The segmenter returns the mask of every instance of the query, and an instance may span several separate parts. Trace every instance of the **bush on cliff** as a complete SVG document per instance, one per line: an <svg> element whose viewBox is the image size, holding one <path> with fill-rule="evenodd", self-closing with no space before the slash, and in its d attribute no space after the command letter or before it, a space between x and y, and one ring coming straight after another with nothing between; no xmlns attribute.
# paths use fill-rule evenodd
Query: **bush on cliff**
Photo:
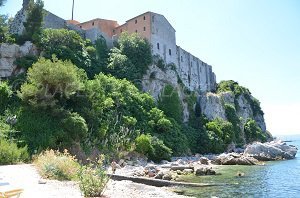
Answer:
<svg viewBox="0 0 300 198"><path fill-rule="evenodd" d="M43 11L44 4L42 0L37 0L36 2L32 1L29 2L28 10L26 20L26 22L23 22L23 23L25 30L23 34L24 40L30 40L36 42L38 42L42 29L42 25L44 14L44 9Z"/></svg>
<svg viewBox="0 0 300 198"><path fill-rule="evenodd" d="M27 77L27 82L21 86L21 90L19 93L20 98L25 102L37 106L45 106L64 105L65 101L68 99L78 91L82 89L84 85L83 82L86 77L85 73L80 69L79 69L70 62L58 60L57 58L53 57L52 61L42 58L37 62L28 70Z"/></svg>
<svg viewBox="0 0 300 198"><path fill-rule="evenodd" d="M142 78L149 66L152 62L151 45L148 41L137 34L129 34L125 32L121 34L121 35L117 43L117 47L113 49L110 54L108 68L108 72L115 76L119 78L125 78L138 84Z"/></svg>
<svg viewBox="0 0 300 198"><path fill-rule="evenodd" d="M87 50L87 43L79 34L74 31L70 31L65 29L44 29L41 34L40 40L38 44L42 51L42 55L46 58L50 59L54 53L58 59L65 60L69 60L78 67L82 68L86 71L91 68L91 58Z"/></svg>
<svg viewBox="0 0 300 198"><path fill-rule="evenodd" d="M262 132L262 131L257 124L254 119L248 119L244 127L244 131L247 144L248 143L250 143L254 141L258 141L265 142L267 141L267 137L266 133Z"/></svg>
<svg viewBox="0 0 300 198"><path fill-rule="evenodd" d="M0 114L3 114L6 109L8 106L13 93L11 89L8 84L9 83L4 82L0 82Z"/></svg>
<svg viewBox="0 0 300 198"><path fill-rule="evenodd" d="M177 89L175 88L171 85L166 85L162 92L160 97L158 101L158 108L162 110L168 117L175 119L177 123L182 123L183 117L183 109L179 98Z"/></svg>

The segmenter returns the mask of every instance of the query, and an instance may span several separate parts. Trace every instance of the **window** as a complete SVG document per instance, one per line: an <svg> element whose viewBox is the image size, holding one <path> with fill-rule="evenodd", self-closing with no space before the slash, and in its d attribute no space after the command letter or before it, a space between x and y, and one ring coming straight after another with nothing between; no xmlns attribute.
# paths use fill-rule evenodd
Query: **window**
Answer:
<svg viewBox="0 0 300 198"><path fill-rule="evenodd" d="M154 16L152 16L152 22L154 22Z"/></svg>
<svg viewBox="0 0 300 198"><path fill-rule="evenodd" d="M92 26L94 26L94 22L93 21Z"/></svg>
<svg viewBox="0 0 300 198"><path fill-rule="evenodd" d="M144 16L143 19L146 20L146 16Z"/></svg>
<svg viewBox="0 0 300 198"><path fill-rule="evenodd" d="M146 27L144 27L144 31L146 31Z"/></svg>
<svg viewBox="0 0 300 198"><path fill-rule="evenodd" d="M135 20L135 24L137 24L137 20Z"/></svg>
<svg viewBox="0 0 300 198"><path fill-rule="evenodd" d="M82 26L79 27L82 28Z"/></svg>
<svg viewBox="0 0 300 198"><path fill-rule="evenodd" d="M169 54L171 57L171 49L169 49Z"/></svg>
<svg viewBox="0 0 300 198"><path fill-rule="evenodd" d="M122 29L120 29L120 33L122 33Z"/></svg>
<svg viewBox="0 0 300 198"><path fill-rule="evenodd" d="M157 43L157 48L159 51L160 48L159 43Z"/></svg>
<svg viewBox="0 0 300 198"><path fill-rule="evenodd" d="M181 62L183 62L183 57L181 55Z"/></svg>
<svg viewBox="0 0 300 198"><path fill-rule="evenodd" d="M113 30L113 33L115 33L115 30Z"/></svg>
<svg viewBox="0 0 300 198"><path fill-rule="evenodd" d="M136 33L139 31L135 30Z"/></svg>

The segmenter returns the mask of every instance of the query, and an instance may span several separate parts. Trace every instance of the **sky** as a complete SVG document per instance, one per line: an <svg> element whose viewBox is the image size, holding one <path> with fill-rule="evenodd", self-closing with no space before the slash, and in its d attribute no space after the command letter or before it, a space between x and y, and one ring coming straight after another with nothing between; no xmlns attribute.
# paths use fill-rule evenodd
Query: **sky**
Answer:
<svg viewBox="0 0 300 198"><path fill-rule="evenodd" d="M265 118L268 130L274 135L283 134L300 134L300 1L296 0L219 0L118 0L111 1L97 0L75 0L74 19L81 22L96 18L110 19L115 20L122 24L128 19L148 11L159 13L165 16L176 30L176 36L177 44L202 60L213 66L213 70L217 77L217 81L224 80L235 80L241 85L249 88L252 93L261 103L262 108L265 113ZM72 0L44 0L45 9L65 19L71 19ZM5 6L0 8L0 13L12 16L22 7L22 0L7 0Z"/></svg>

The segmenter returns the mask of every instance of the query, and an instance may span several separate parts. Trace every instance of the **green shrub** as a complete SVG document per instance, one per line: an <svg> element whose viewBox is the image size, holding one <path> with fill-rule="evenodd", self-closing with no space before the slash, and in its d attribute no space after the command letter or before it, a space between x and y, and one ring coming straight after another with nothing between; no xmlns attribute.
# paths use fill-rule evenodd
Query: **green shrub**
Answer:
<svg viewBox="0 0 300 198"><path fill-rule="evenodd" d="M158 139L157 137L153 136L151 139L151 144L153 148L153 152L149 153L149 158L155 162L160 162L162 160L171 160L172 150L165 145L162 140Z"/></svg>
<svg viewBox="0 0 300 198"><path fill-rule="evenodd" d="M88 129L86 122L78 113L67 113L66 118L65 117L62 121L62 127L65 133L66 133L70 140L77 142L78 142L82 139L86 138L87 137Z"/></svg>
<svg viewBox="0 0 300 198"><path fill-rule="evenodd" d="M125 32L121 34L118 40L117 47L111 50L108 67L109 72L115 76L119 78L125 78L131 81L142 79L143 74L145 74L149 66L152 62L151 47L150 43L139 35L137 34L129 34Z"/></svg>
<svg viewBox="0 0 300 198"><path fill-rule="evenodd" d="M91 59L87 50L86 41L84 41L80 35L74 31L70 31L65 29L46 29L42 31L40 42L39 46L43 52L43 57L50 59L54 53L58 59L65 60L69 60L78 67L83 68L86 72L91 66Z"/></svg>
<svg viewBox="0 0 300 198"><path fill-rule="evenodd" d="M136 147L136 151L142 154L147 155L148 155L148 154L153 152L153 148L151 144L151 138L152 138L149 134L145 135L146 134L142 134L136 138L135 143Z"/></svg>
<svg viewBox="0 0 300 198"><path fill-rule="evenodd" d="M53 106L66 101L72 95L84 87L83 81L87 78L83 70L78 68L69 61L63 61L59 60L54 56L52 61L42 58L37 61L28 71L27 76L27 82L22 85L21 91L18 95L23 101L36 106Z"/></svg>
<svg viewBox="0 0 300 198"><path fill-rule="evenodd" d="M103 167L102 168L103 164L102 163L105 157L101 156L97 163L93 165L91 164L86 166L82 166L79 170L78 175L80 183L79 184L80 188L83 193L85 197L101 197L104 189L109 179Z"/></svg>
<svg viewBox="0 0 300 198"><path fill-rule="evenodd" d="M28 160L29 156L28 152L27 151L27 147L18 148L17 144L9 141L2 138L0 138L0 165L14 164L20 162L22 162Z"/></svg>
<svg viewBox="0 0 300 198"><path fill-rule="evenodd" d="M267 133L264 133L257 124L255 120L251 119L248 119L244 127L244 131L247 144L248 143L255 141L260 141L264 142L267 141Z"/></svg>
<svg viewBox="0 0 300 198"><path fill-rule="evenodd" d="M38 58L37 56L31 55L27 55L16 59L15 64L19 67L26 69L27 69L32 66L36 61L37 63Z"/></svg>
<svg viewBox="0 0 300 198"><path fill-rule="evenodd" d="M80 166L75 157L70 155L66 149L62 154L58 151L51 150L47 150L42 153L38 155L34 162L39 172L43 178L51 179L64 180L69 180L76 179L78 170L80 169Z"/></svg>
<svg viewBox="0 0 300 198"><path fill-rule="evenodd" d="M24 36L29 40L33 40L31 41L37 42L41 33L44 11L43 6L44 8L44 4L42 0L37 0L36 2L32 1L29 2L28 11L26 17L26 22L23 22L23 24L25 29Z"/></svg>
<svg viewBox="0 0 300 198"><path fill-rule="evenodd" d="M183 117L183 110L179 97L178 93L176 88L172 87L172 85L166 85L162 93L161 92L161 96L159 99L158 104L158 108L162 110L163 110L167 117L174 118L178 123L182 123Z"/></svg>
<svg viewBox="0 0 300 198"><path fill-rule="evenodd" d="M1 113L2 115L8 106L10 99L12 95L12 91L9 86L6 82L0 82L0 115Z"/></svg>

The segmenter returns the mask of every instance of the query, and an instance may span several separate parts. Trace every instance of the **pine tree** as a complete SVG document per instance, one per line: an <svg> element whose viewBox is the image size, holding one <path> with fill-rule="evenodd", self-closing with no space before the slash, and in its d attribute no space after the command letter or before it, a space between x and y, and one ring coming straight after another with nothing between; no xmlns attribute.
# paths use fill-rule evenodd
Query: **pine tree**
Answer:
<svg viewBox="0 0 300 198"><path fill-rule="evenodd" d="M26 21L23 24L25 28L24 37L25 35L26 39L33 41L37 41L39 34L40 36L42 26L43 18L43 12L44 2L41 0L37 0L36 3L32 0L31 0L28 7L28 13Z"/></svg>

